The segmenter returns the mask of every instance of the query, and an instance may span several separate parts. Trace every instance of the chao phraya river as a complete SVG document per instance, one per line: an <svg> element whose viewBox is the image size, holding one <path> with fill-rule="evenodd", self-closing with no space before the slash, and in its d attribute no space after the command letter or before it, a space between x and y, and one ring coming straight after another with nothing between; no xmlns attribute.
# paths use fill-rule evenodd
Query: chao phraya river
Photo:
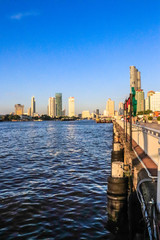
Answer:
<svg viewBox="0 0 160 240"><path fill-rule="evenodd" d="M112 146L112 124L97 124L93 121L58 122L52 121L46 122L1 122L0 125L0 224L0 239L21 239L27 239L31 240L38 239L46 239L61 240L65 239L74 240L81 240L108 239L109 233L106 229L107 213L106 214L107 198L106 194L107 188L107 178L110 174L110 158Z"/></svg>

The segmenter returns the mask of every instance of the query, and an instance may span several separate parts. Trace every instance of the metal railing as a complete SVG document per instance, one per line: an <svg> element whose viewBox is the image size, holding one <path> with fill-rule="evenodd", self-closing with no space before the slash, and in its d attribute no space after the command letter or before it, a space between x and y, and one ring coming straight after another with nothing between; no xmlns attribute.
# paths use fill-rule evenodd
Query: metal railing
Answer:
<svg viewBox="0 0 160 240"><path fill-rule="evenodd" d="M160 130L155 129L143 126L144 125L136 124L132 124L132 138L144 151L155 163L158 167L159 154L158 150L160 147ZM124 130L124 125L123 121L119 120L116 120L116 121ZM130 137L130 125L131 124L127 123L127 133ZM126 133L126 128L125 131Z"/></svg>

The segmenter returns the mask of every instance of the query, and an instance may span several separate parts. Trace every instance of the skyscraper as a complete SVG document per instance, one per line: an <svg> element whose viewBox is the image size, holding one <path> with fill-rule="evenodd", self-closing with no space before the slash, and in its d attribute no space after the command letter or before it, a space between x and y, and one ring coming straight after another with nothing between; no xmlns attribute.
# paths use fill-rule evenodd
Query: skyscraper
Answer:
<svg viewBox="0 0 160 240"><path fill-rule="evenodd" d="M75 106L74 97L69 97L68 103L69 105L69 115L68 113L69 117L71 117L75 116Z"/></svg>
<svg viewBox="0 0 160 240"><path fill-rule="evenodd" d="M136 96L135 97L137 101L137 113L143 111L144 111L144 93L142 89L138 89L136 92Z"/></svg>
<svg viewBox="0 0 160 240"><path fill-rule="evenodd" d="M48 115L53 118L56 116L56 109L55 98L54 97L50 97L48 103Z"/></svg>
<svg viewBox="0 0 160 240"><path fill-rule="evenodd" d="M96 115L99 115L99 109L96 109Z"/></svg>
<svg viewBox="0 0 160 240"><path fill-rule="evenodd" d="M106 105L106 111L108 116L114 116L114 103L115 105L114 101L113 101L109 98Z"/></svg>
<svg viewBox="0 0 160 240"><path fill-rule="evenodd" d="M135 89L135 91L139 89L141 89L141 74L135 66L130 66L130 92L132 91L132 87L136 88Z"/></svg>
<svg viewBox="0 0 160 240"><path fill-rule="evenodd" d="M31 116L33 116L33 118L36 112L36 105L35 98L34 95L31 99Z"/></svg>
<svg viewBox="0 0 160 240"><path fill-rule="evenodd" d="M16 104L15 107L15 115L23 115L24 111L24 105L18 104Z"/></svg>
<svg viewBox="0 0 160 240"><path fill-rule="evenodd" d="M59 116L57 117L62 116L62 93L57 93L55 94L56 102L56 116Z"/></svg>

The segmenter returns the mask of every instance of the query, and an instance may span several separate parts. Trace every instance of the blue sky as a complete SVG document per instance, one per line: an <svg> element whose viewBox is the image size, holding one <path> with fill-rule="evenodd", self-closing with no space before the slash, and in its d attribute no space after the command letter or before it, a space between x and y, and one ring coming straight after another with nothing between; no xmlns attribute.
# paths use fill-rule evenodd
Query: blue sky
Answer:
<svg viewBox="0 0 160 240"><path fill-rule="evenodd" d="M76 113L80 113L83 109L92 111L99 107L102 113L106 106L106 102L108 98L114 99L117 105L119 101L123 101L129 93L129 65L135 65L141 73L142 85L145 93L150 90L160 91L160 1L136 0L45 0L0 0L0 108L0 113L2 114L14 111L14 104L20 103L25 105L25 112L30 105L32 95L34 95L36 99L38 113L45 113L47 108L48 98L58 92L63 93L63 107L68 108L68 97L74 96L76 103Z"/></svg>

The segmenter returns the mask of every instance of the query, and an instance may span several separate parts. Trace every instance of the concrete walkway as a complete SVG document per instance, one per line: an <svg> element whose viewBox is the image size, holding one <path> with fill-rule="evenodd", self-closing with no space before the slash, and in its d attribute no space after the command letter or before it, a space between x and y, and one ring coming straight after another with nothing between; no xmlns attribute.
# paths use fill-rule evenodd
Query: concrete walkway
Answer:
<svg viewBox="0 0 160 240"><path fill-rule="evenodd" d="M141 160L148 170L150 172L151 176L157 176L157 166L153 161L143 150L133 139L132 142L132 146L135 151L137 154L139 158L139 160Z"/></svg>

